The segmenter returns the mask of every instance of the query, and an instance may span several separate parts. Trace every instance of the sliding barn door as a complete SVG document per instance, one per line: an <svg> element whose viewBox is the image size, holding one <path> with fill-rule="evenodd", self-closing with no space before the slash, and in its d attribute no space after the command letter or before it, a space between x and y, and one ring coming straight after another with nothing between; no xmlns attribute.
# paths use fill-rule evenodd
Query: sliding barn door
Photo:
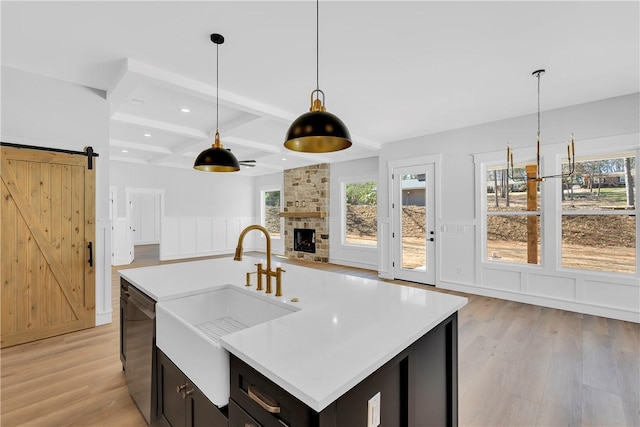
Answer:
<svg viewBox="0 0 640 427"><path fill-rule="evenodd" d="M95 209L94 199L95 171L88 168L87 156L12 147L1 147L0 164L1 189L0 216L1 263L0 267L1 289L1 348L95 326L95 278L92 249L95 231L94 225Z"/></svg>

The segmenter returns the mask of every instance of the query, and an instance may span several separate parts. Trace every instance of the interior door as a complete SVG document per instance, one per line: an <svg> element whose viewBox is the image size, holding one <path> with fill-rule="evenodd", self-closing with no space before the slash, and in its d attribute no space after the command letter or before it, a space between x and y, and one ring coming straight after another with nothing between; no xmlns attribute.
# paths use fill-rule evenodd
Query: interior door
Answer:
<svg viewBox="0 0 640 427"><path fill-rule="evenodd" d="M0 222L1 244L1 307L0 348L95 326L95 273L92 260L95 231L95 169L88 169L87 156L2 146L0 158L1 202Z"/></svg>
<svg viewBox="0 0 640 427"><path fill-rule="evenodd" d="M135 193L130 193L131 202L131 206L133 241L134 246L142 244L155 244L160 243L160 193L153 193L147 192Z"/></svg>
<svg viewBox="0 0 640 427"><path fill-rule="evenodd" d="M392 173L393 191L393 249L394 254L393 261L394 278L426 284L435 285L435 206L434 163L429 164L417 165L394 168Z"/></svg>

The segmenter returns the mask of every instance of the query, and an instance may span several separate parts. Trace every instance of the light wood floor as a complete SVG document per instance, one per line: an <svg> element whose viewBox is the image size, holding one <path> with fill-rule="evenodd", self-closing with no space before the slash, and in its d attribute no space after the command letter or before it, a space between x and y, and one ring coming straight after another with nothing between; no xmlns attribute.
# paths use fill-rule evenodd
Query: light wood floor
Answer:
<svg viewBox="0 0 640 427"><path fill-rule="evenodd" d="M466 295L470 303L459 312L459 413L461 426L640 426L640 325L485 297ZM115 267L113 273L113 323L91 329L1 350L0 426L111 426L144 427L145 423L128 395L119 359L119 278ZM157 264L157 246L136 247L136 261L128 268ZM314 263L298 263L311 267L376 279L374 271ZM400 285L418 286L400 281L393 281Z"/></svg>

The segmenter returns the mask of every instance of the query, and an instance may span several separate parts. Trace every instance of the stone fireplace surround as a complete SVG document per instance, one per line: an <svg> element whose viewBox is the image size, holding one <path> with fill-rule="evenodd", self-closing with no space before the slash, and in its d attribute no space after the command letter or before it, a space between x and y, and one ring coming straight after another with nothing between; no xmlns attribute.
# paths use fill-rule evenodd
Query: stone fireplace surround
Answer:
<svg viewBox="0 0 640 427"><path fill-rule="evenodd" d="M329 206L329 163L320 164L285 170L283 186L284 200L284 208L280 215L284 218L284 250L286 258L319 262L329 262L329 222L328 218ZM294 250L294 228L309 229L315 229L316 242L315 253L310 253Z"/></svg>

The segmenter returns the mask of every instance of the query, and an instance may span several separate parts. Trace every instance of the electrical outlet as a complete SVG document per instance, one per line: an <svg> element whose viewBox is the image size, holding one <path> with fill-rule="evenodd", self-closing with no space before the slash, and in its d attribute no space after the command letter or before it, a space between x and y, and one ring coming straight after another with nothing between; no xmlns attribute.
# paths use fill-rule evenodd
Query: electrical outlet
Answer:
<svg viewBox="0 0 640 427"><path fill-rule="evenodd" d="M367 427L378 427L380 424L380 415L381 399L381 395L378 391L373 397L369 399L368 404L368 416Z"/></svg>

